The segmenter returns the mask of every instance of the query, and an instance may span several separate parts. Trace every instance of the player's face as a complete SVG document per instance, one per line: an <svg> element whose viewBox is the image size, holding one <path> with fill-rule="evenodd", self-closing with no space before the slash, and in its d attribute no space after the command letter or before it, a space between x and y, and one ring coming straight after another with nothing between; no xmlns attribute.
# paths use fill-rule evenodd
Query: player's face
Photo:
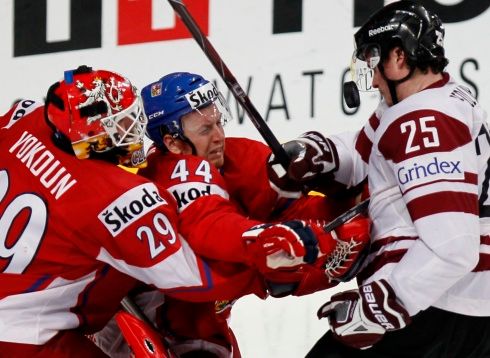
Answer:
<svg viewBox="0 0 490 358"><path fill-rule="evenodd" d="M374 88L378 89L380 93L386 101L387 105L391 106L393 102L392 101L391 96L387 82L381 73L381 72L378 66L373 71L373 77L372 84L373 88Z"/></svg>
<svg viewBox="0 0 490 358"><path fill-rule="evenodd" d="M222 122L222 117L221 112L217 109L215 103L204 108L192 112L182 117L182 123L184 134L193 144L195 147L197 155L206 159L218 168L222 166L224 162L225 138Z"/></svg>
<svg viewBox="0 0 490 358"><path fill-rule="evenodd" d="M389 55L383 62L384 77L377 65L374 69L373 76L373 87L379 89L380 93L384 97L386 102L390 106L394 104L389 90L388 84L386 79L389 79L393 81L397 81L406 77L410 72L410 68L407 66L404 52L401 48L397 47L390 51ZM403 88L406 83L405 81L400 84L396 85L397 96L399 101L400 101L406 97L406 92Z"/></svg>

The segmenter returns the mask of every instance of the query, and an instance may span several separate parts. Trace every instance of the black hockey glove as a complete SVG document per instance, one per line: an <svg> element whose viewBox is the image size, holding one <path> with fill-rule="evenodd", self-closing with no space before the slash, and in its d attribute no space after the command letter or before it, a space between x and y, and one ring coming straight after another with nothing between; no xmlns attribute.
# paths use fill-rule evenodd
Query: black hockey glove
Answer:
<svg viewBox="0 0 490 358"><path fill-rule="evenodd" d="M324 175L333 173L338 167L338 157L336 149L331 141L318 132L312 131L305 133L296 139L285 143L283 147L291 160L287 172L276 159L273 154L270 155L267 166L269 178L273 188L288 192L297 191L301 191L305 186L309 187L314 186L314 182Z"/></svg>

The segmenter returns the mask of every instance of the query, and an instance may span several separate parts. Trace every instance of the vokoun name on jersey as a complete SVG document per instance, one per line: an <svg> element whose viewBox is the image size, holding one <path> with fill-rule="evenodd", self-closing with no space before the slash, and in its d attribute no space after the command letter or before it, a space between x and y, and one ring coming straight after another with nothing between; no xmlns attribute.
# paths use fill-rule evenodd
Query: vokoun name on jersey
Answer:
<svg viewBox="0 0 490 358"><path fill-rule="evenodd" d="M58 199L77 183L76 179L72 178L72 174L68 173L66 168L60 165L60 161L56 159L54 154L36 137L25 130L17 141L9 148L9 152L11 153L24 164L35 177L38 177L40 182L45 188L50 189L50 193L57 199Z"/></svg>

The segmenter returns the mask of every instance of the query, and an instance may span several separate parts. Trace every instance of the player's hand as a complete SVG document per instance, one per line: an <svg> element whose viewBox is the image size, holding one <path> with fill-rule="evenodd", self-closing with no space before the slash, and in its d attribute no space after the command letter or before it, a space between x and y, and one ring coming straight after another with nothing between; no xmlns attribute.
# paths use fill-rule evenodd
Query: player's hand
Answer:
<svg viewBox="0 0 490 358"><path fill-rule="evenodd" d="M335 147L331 141L318 132L312 131L303 134L297 139L287 142L283 146L291 161L286 171L271 153L267 165L269 178L273 188L288 191L301 190L302 185L317 179L322 175L334 172L338 167L338 156Z"/></svg>
<svg viewBox="0 0 490 358"><path fill-rule="evenodd" d="M411 320L409 315L405 308L397 301L396 296L391 286L384 280L381 280L360 286L359 290L353 290L339 293L332 296L330 301L324 304L318 311L318 317L321 318L327 317L334 335L341 342L349 346L360 349L366 349L381 340L385 332L404 328Z"/></svg>
<svg viewBox="0 0 490 358"><path fill-rule="evenodd" d="M260 272L265 273L278 269L294 269L305 263L313 263L317 258L319 253L318 242L315 234L312 229L305 221L297 220L293 220L275 224L264 224L255 226L243 233L242 237L246 246L247 255L251 265L256 266Z"/></svg>

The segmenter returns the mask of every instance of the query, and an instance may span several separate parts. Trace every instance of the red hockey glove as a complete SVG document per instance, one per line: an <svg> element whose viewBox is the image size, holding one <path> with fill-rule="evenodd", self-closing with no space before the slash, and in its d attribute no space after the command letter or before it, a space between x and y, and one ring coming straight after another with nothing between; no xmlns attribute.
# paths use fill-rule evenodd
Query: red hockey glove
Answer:
<svg viewBox="0 0 490 358"><path fill-rule="evenodd" d="M324 262L323 266L326 274L330 279L343 282L348 281L354 277L361 267L369 251L370 243L370 236L369 236L371 221L366 217L361 214L359 214L350 220L334 229L330 234L334 243L333 248L328 255L324 258ZM322 250L324 253L329 251Z"/></svg>
<svg viewBox="0 0 490 358"><path fill-rule="evenodd" d="M291 159L287 172L276 159L273 154L270 155L267 166L269 178L273 188L278 188L283 191L288 191L301 190L302 185L318 178L320 175L334 172L338 167L338 155L335 147L331 141L318 132L312 131L303 134L295 140L283 144L283 147Z"/></svg>
<svg viewBox="0 0 490 358"><path fill-rule="evenodd" d="M318 318L328 317L329 322L334 335L341 342L349 346L360 349L366 349L381 340L385 332L404 328L411 320L409 315L405 308L396 300L395 294L391 286L384 279L360 286L359 290L353 290L339 293L332 296L330 301L325 304L318 310Z"/></svg>
<svg viewBox="0 0 490 358"><path fill-rule="evenodd" d="M317 259L319 251L318 248L318 242L312 229L304 221L296 220L274 224L264 224L255 226L242 234L250 264L257 267L261 273L266 273L278 269L293 269L304 263L312 263Z"/></svg>

